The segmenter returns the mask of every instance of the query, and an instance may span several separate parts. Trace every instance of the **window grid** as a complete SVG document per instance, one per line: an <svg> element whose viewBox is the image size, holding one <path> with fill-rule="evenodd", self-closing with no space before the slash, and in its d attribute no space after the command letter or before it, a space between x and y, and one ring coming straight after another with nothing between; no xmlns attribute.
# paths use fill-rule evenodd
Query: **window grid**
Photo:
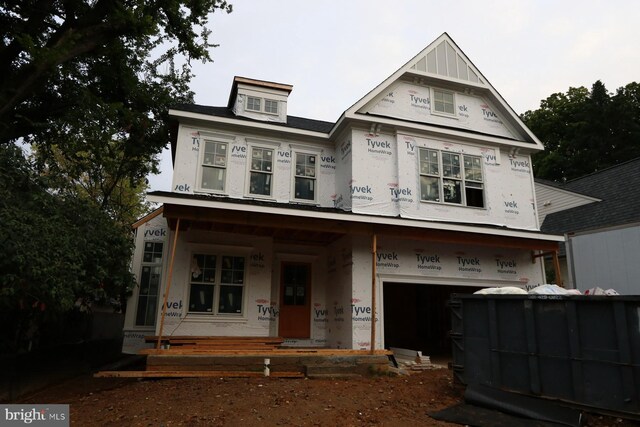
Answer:
<svg viewBox="0 0 640 427"><path fill-rule="evenodd" d="M315 154L299 153L295 153L295 164L294 191L294 198L302 200L313 201L315 200L316 173L316 160L317 156Z"/></svg>
<svg viewBox="0 0 640 427"><path fill-rule="evenodd" d="M207 140L204 140L204 153L202 163L202 167L201 188L209 190L220 191L224 191L225 187L227 158L227 143Z"/></svg>
<svg viewBox="0 0 640 427"><path fill-rule="evenodd" d="M273 149L257 147L252 147L249 187L249 193L252 195L271 196L273 167Z"/></svg>
<svg viewBox="0 0 640 427"><path fill-rule="evenodd" d="M419 155L420 189L422 201L439 202L455 204L466 206L484 208L484 191L482 167L482 160L481 156L464 155L456 153L420 148Z"/></svg>
<svg viewBox="0 0 640 427"><path fill-rule="evenodd" d="M138 297L136 312L136 326L155 326L156 312L158 304L158 298L162 266L162 260L163 242L145 242L141 272L140 277L140 287Z"/></svg>
<svg viewBox="0 0 640 427"><path fill-rule="evenodd" d="M455 115L455 110L454 95L452 92L448 92L435 89L433 90L434 97L434 111L440 113L451 115Z"/></svg>
<svg viewBox="0 0 640 427"><path fill-rule="evenodd" d="M245 258L240 256L203 254L194 254L192 258L190 280L189 306L188 311L192 313L212 315L242 314L243 306L244 279L245 271Z"/></svg>
<svg viewBox="0 0 640 427"><path fill-rule="evenodd" d="M275 100L265 99L264 111L267 113L276 114L278 114L278 102Z"/></svg>
<svg viewBox="0 0 640 427"><path fill-rule="evenodd" d="M261 111L261 98L254 97L248 96L247 99L246 109L248 110L255 111Z"/></svg>

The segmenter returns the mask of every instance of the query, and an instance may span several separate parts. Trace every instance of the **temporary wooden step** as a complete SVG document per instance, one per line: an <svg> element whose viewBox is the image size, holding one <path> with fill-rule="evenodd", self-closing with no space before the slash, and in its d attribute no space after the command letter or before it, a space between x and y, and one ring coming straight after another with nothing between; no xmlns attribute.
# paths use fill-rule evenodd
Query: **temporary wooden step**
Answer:
<svg viewBox="0 0 640 427"><path fill-rule="evenodd" d="M198 349L202 348L207 349L238 350L250 350L273 349L277 348L282 345L284 339L280 337L240 337L218 336L170 336L160 338L161 344L166 347L173 348ZM148 336L144 338L147 342L154 343L158 342L158 336Z"/></svg>
<svg viewBox="0 0 640 427"><path fill-rule="evenodd" d="M230 349L200 346L194 348L178 346L167 349L141 349L138 354L149 355L227 355L250 356L271 356L280 355L284 356L291 355L346 356L371 355L370 350L353 350L331 349L266 349L262 350L250 349ZM387 350L375 350L373 354L379 356L387 356L393 353Z"/></svg>
<svg viewBox="0 0 640 427"><path fill-rule="evenodd" d="M93 375L97 378L176 378L199 377L236 378L252 378L265 377L263 372L251 371L101 371ZM282 378L304 378L304 373L300 372L271 372L269 377Z"/></svg>

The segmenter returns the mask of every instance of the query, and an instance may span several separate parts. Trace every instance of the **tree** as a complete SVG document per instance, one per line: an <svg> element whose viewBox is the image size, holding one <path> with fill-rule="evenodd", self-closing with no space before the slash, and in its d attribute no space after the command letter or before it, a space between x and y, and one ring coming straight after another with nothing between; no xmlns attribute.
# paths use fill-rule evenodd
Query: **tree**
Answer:
<svg viewBox="0 0 640 427"><path fill-rule="evenodd" d="M130 141L139 143L141 137L153 135L157 128L157 120L161 115L155 105L157 95L189 96L187 85L191 76L187 67L175 68L173 60L178 55L197 60L210 60L209 48L215 46L209 42L210 31L206 27L211 13L218 9L231 11L231 6L222 0L114 0L89 0L67 1L27 0L19 2L2 2L0 9L0 73L3 77L0 83L0 144L48 131L52 123L62 123L84 113L97 113L104 108L116 113L120 131L128 134ZM163 74L158 73L158 65L167 64ZM150 60L152 52L159 60ZM71 125L68 132L77 130ZM160 110L167 104L159 103Z"/></svg>
<svg viewBox="0 0 640 427"><path fill-rule="evenodd" d="M543 100L538 110L525 112L522 117L523 121L541 140L545 146L545 151L533 156L534 171L537 177L561 182L576 178L631 159L640 156L640 85L634 82L618 89L615 95L608 93L603 83L596 80L590 91L584 87L570 88L566 93L556 93Z"/></svg>
<svg viewBox="0 0 640 427"><path fill-rule="evenodd" d="M108 215L84 198L51 193L45 178L39 174L17 146L10 144L0 147L0 268L0 311L3 325L0 343L15 351L21 348L28 331L37 331L38 320L71 310L79 300L98 300L118 302L124 292L131 289L134 283L128 267L132 252L132 241Z"/></svg>

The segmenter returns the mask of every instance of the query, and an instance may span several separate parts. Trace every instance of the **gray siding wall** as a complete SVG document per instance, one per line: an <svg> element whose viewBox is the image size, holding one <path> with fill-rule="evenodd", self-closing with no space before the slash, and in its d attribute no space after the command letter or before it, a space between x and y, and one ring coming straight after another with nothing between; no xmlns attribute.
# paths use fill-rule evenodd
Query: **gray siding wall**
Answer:
<svg viewBox="0 0 640 427"><path fill-rule="evenodd" d="M597 199L566 191L535 182L535 190L539 222L542 224L546 216L546 215L597 201Z"/></svg>
<svg viewBox="0 0 640 427"><path fill-rule="evenodd" d="M640 223L629 227L612 229L569 237L570 250L569 254L576 286L581 291L599 286L604 289L612 288L624 295L640 295Z"/></svg>

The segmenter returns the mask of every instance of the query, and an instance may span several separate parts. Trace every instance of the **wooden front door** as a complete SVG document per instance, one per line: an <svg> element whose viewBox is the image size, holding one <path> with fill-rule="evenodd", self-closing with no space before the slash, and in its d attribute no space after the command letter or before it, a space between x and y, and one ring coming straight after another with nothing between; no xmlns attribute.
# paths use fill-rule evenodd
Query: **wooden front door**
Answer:
<svg viewBox="0 0 640 427"><path fill-rule="evenodd" d="M311 298L311 264L306 263L286 262L281 263L280 284L280 303L279 326L279 336L286 338L310 338Z"/></svg>

